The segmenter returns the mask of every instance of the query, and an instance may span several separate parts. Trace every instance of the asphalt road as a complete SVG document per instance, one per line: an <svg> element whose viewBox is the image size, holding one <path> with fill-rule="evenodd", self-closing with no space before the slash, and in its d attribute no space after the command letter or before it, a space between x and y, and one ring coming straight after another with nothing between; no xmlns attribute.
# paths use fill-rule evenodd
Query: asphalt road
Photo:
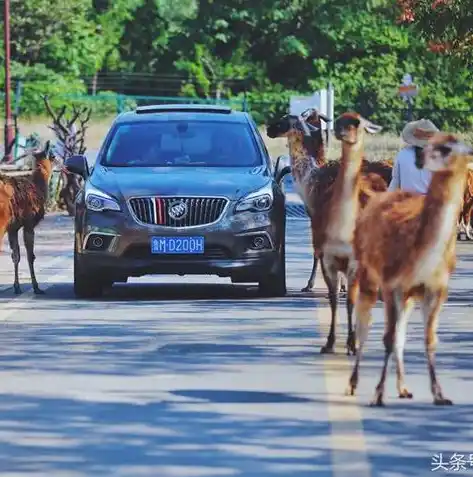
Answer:
<svg viewBox="0 0 473 477"><path fill-rule="evenodd" d="M455 469L452 454L465 456L457 462L473 475L468 458L473 452L473 343L470 284L473 273L473 244L458 243L459 263L451 284L450 298L441 315L438 366L441 383L455 406L442 408L432 406L423 347L422 320L417 310L409 326L406 356L407 383L415 398L411 401L396 399L394 365L389 376L386 409L368 407L381 369L383 316L381 304L377 307L362 370L358 398L343 396L353 359L343 355L346 336L345 311L341 311L338 354L329 357L318 354L327 334L329 313L320 274L315 294L300 293L312 265L307 220L289 217L287 248L289 294L281 299L259 299L255 288L231 285L229 280L200 277L147 277L116 286L102 300L75 300L72 290L72 219L52 214L37 228L37 275L46 295L32 296L25 254L22 248L21 277L25 293L15 298L11 286L13 274L7 245L0 257L0 476L56 476L251 477L365 477L420 477L432 475L433 455L442 453L445 468Z"/></svg>

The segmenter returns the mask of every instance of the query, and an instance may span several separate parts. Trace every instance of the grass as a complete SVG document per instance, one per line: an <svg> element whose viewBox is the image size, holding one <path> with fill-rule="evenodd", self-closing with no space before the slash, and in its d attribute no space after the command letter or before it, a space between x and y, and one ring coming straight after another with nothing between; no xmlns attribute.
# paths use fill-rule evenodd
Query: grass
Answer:
<svg viewBox="0 0 473 477"><path fill-rule="evenodd" d="M392 159L403 145L402 141L397 135L389 134L385 134L369 135L366 140L365 149L365 153L367 158L374 161L381 160ZM260 131L270 153L273 158L283 154L288 154L289 150L287 144L287 140L284 138L269 139L265 133L263 127ZM341 151L340 142L331 136L327 149L327 157L330 159L338 159L341 155Z"/></svg>
<svg viewBox="0 0 473 477"><path fill-rule="evenodd" d="M397 135L386 133L387 134L368 135L365 147L366 157L370 160L392 159L403 145L402 141ZM91 121L86 134L86 144L88 149L93 150L99 148L115 116ZM38 133L42 139L49 139L54 140L54 136L52 132L48 127L50 123L49 118L37 118L29 120L19 120L19 127L22 135L26 136L34 132ZM283 138L272 139L268 138L265 132L265 128L261 126L260 130L263 138L271 155L274 159L280 155L288 153L287 140ZM327 149L327 154L330 159L338 158L341 154L339 141L332 138ZM459 134L462 138L473 145L473 130L464 134ZM3 141L3 137L0 138L0 145Z"/></svg>
<svg viewBox="0 0 473 477"><path fill-rule="evenodd" d="M115 116L110 117L97 120L90 120L86 134L86 145L88 149L98 149L101 145L104 138ZM43 140L55 140L54 134L48 126L52 123L49 118L40 118L19 120L19 128L21 135L26 136L33 133L37 133ZM0 141L0 143L3 143L3 136Z"/></svg>

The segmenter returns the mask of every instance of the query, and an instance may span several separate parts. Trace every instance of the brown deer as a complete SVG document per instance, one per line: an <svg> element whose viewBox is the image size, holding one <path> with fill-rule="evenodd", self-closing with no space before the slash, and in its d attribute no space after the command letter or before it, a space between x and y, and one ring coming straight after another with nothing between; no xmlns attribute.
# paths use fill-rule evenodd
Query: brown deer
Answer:
<svg viewBox="0 0 473 477"><path fill-rule="evenodd" d="M337 176L340 165L338 160L327 161L326 156L321 121L328 123L330 119L318 112L314 107L305 111L299 116L285 115L278 119L269 123L266 127L266 133L269 138L286 137L289 145L292 173L296 189L304 204L309 220L313 214L313 207L318 210L324 206L323 200L325 193L333 184ZM378 191L385 191L392 179L392 164L387 161L369 161L363 157L362 168L362 173L371 184L370 189ZM302 288L302 292L311 291L314 287L319 257L314 253L312 269L306 287ZM360 202L363 207L368 198L367 194L360 192ZM345 291L345 287L342 280L340 291Z"/></svg>
<svg viewBox="0 0 473 477"><path fill-rule="evenodd" d="M36 294L44 293L39 287L35 276L34 265L35 258L34 251L35 228L45 215L45 208L48 192L48 185L52 170L54 157L51 152L49 140L43 150L34 152L35 162L31 176L22 176L16 177L0 175L0 241L7 232L14 268L14 288L15 294L20 294L21 290L19 282L18 270L20 259L20 252L18 236L19 231L22 227L33 289Z"/></svg>
<svg viewBox="0 0 473 477"><path fill-rule="evenodd" d="M50 104L47 96L43 96L46 109L53 122L49 128L53 130L57 139L56 155L60 156L63 163L69 157L76 154L85 154L86 150L85 141L85 134L91 117L92 109L86 107L82 108L72 107L72 116L67 120L65 116L67 108L64 104L56 114ZM61 168L64 184L60 192L60 197L64 203L70 216L74 215L74 200L76 195L80 188L80 177L70 172L65 167Z"/></svg>
<svg viewBox="0 0 473 477"><path fill-rule="evenodd" d="M371 321L371 311L375 303L378 289L382 290L385 306L385 331L383 340L385 349L384 366L371 405L384 406L384 389L389 360L394 348L397 367L397 389L400 398L413 398L404 385L404 368L403 355L408 317L416 300L421 302L425 331L425 343L433 402L438 405L448 405L453 403L444 396L436 376L434 362L437 337L438 316L448 293L448 282L456 263L456 222L461 206L467 178L467 169L473 169L473 148L461 142L453 135L438 132L429 141L416 165L434 172L426 195L398 190L382 194L370 201L357 220L355 236L355 256L359 263L358 270L359 291L355 309L357 324L356 328L359 345L356 361L350 378L347 394L354 395L359 379L359 368L364 344L367 338Z"/></svg>
<svg viewBox="0 0 473 477"><path fill-rule="evenodd" d="M357 113L351 113L347 112L338 117L334 124L335 137L342 142L342 152L338 173L326 205L323 209L319 209L319 220L312 220L312 225L318 228L312 230L314 241L314 250L320 251L323 277L328 288L331 311L331 325L325 346L321 349L321 353L333 353L334 349L338 299L338 274L343 273L347 280L347 298L346 302L348 321L347 354L355 354L355 335L353 331L352 320L353 306L356 295L356 277L357 263L354 256L353 243L356 219L358 213L362 206L370 202L375 194L380 191L380 177L373 185L369 176L363 176L361 172L364 156L365 133L374 134L380 132L382 127L374 124Z"/></svg>
<svg viewBox="0 0 473 477"><path fill-rule="evenodd" d="M473 171L468 171L467 182L465 189L462 206L459 217L458 224L458 238L462 239L461 235L465 234L467 239L473 240L473 232L471 224L471 218L473 210Z"/></svg>
<svg viewBox="0 0 473 477"><path fill-rule="evenodd" d="M287 114L275 121L270 122L266 128L268 138L286 137L288 141L291 164L291 170L296 191L304 204L307 215L311 218L312 212L308 205L312 202L309 198L330 186L334 182L338 168L338 163L334 161L327 162L325 155L325 148L322 133L322 126L321 121L328 123L330 119L313 108L306 111L299 116ZM307 285L301 291L311 291L314 287L315 279L318 262L318 256L314 253L312 270ZM319 170L323 165L323 171ZM342 283L341 289L345 288Z"/></svg>

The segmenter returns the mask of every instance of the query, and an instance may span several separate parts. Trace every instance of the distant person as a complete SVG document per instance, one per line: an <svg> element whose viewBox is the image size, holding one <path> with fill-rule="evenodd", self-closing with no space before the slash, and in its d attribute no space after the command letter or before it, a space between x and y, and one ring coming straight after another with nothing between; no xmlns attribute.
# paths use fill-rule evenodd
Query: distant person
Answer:
<svg viewBox="0 0 473 477"><path fill-rule="evenodd" d="M426 194L432 177L432 172L426 169L417 169L416 162L420 157L423 148L428 142L435 132L440 131L429 119L421 119L407 123L401 133L401 137L407 145L400 150L394 159L392 178L388 190L393 191L399 188L403 190L417 193Z"/></svg>

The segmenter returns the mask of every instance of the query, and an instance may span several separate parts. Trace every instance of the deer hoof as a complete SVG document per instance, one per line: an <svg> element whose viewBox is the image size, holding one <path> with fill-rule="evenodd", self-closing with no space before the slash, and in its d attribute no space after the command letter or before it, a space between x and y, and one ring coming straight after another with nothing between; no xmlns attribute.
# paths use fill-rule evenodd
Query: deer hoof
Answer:
<svg viewBox="0 0 473 477"><path fill-rule="evenodd" d="M370 406L371 407L385 407L385 406L382 395L378 395L371 401Z"/></svg>
<svg viewBox="0 0 473 477"><path fill-rule="evenodd" d="M451 400L444 398L435 398L434 400L434 404L437 405L453 405L453 403Z"/></svg>
<svg viewBox="0 0 473 477"><path fill-rule="evenodd" d="M300 290L302 291L300 292L309 292L313 290L313 287L309 285L308 285Z"/></svg>
<svg viewBox="0 0 473 477"><path fill-rule="evenodd" d="M350 333L347 339L346 347L347 355L351 355L355 356L356 354L356 349L355 338L354 333Z"/></svg>
<svg viewBox="0 0 473 477"><path fill-rule="evenodd" d="M18 295L22 293L21 287L20 289L20 285L16 284L14 284L14 292L17 296Z"/></svg>
<svg viewBox="0 0 473 477"><path fill-rule="evenodd" d="M321 354L334 354L334 346L332 345L326 345L322 347L320 351Z"/></svg>
<svg viewBox="0 0 473 477"><path fill-rule="evenodd" d="M411 399L413 398L413 394L408 391L408 390L404 388L399 393L399 398L402 399Z"/></svg>
<svg viewBox="0 0 473 477"><path fill-rule="evenodd" d="M356 349L354 345L347 344L346 352L347 356L356 356Z"/></svg>
<svg viewBox="0 0 473 477"><path fill-rule="evenodd" d="M38 295L44 295L45 293L45 291L44 291L38 287L34 287L34 293Z"/></svg>
<svg viewBox="0 0 473 477"><path fill-rule="evenodd" d="M354 396L356 391L356 386L352 384L349 384L345 391L345 395L348 396Z"/></svg>

